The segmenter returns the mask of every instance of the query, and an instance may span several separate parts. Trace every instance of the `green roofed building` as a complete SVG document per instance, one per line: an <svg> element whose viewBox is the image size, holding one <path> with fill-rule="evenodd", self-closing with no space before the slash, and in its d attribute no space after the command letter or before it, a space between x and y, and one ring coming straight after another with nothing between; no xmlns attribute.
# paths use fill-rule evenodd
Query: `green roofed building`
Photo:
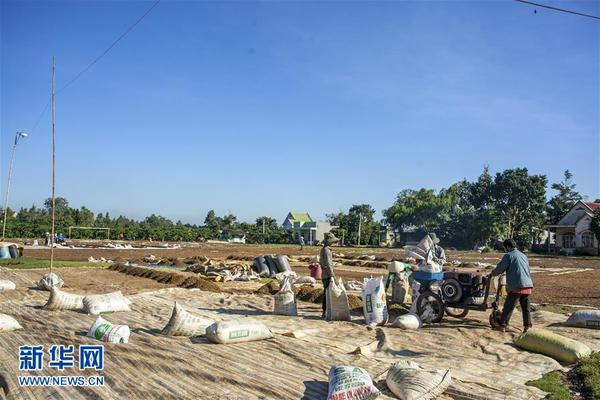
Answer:
<svg viewBox="0 0 600 400"><path fill-rule="evenodd" d="M294 226L294 222L299 222L300 226L307 222L313 222L313 220L308 213L303 213L289 212L282 225L283 228L289 230L293 228Z"/></svg>
<svg viewBox="0 0 600 400"><path fill-rule="evenodd" d="M334 227L328 222L314 221L308 213L299 213L289 212L282 225L283 229L291 230L295 241L300 243L300 236L304 237L305 243L309 245L322 242L325 233L330 232Z"/></svg>

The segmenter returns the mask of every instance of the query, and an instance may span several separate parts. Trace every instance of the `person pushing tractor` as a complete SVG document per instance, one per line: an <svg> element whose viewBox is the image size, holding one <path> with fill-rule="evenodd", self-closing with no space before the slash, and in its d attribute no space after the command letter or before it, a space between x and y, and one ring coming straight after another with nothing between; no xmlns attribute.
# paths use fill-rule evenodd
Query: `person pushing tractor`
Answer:
<svg viewBox="0 0 600 400"><path fill-rule="evenodd" d="M508 294L500 317L499 324L493 329L505 332L517 302L519 301L523 318L523 331L526 332L532 327L530 312L530 295L532 294L533 284L530 273L528 258L521 252L517 248L515 241L512 239L506 239L503 244L506 253L502 258L490 275L497 276L506 273L507 290Z"/></svg>

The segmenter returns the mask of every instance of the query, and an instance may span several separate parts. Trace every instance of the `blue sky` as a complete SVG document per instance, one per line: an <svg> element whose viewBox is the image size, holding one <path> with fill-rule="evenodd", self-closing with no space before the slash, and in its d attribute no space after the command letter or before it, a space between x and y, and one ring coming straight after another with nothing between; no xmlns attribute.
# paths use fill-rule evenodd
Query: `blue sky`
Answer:
<svg viewBox="0 0 600 400"><path fill-rule="evenodd" d="M365 201L379 210L389 206L401 189L425 187L439 189L464 178L475 179L486 164L494 172L521 166L557 182L567 167L574 173L578 189L592 199L600 197L599 90L600 21L527 6L513 1L441 2L179 2L163 0L132 32L76 82L57 96L57 194L68 198L71 205L139 218L154 212L184 222L201 223L209 208L250 221L262 214L282 219L289 210L310 212L316 219ZM153 3L137 1L1 1L1 167L3 187L14 131L25 130L31 133L18 149L10 205L16 207L39 204L50 195L50 113L46 113L36 129L32 127L49 98L51 57L57 56L57 87L61 87L105 49ZM599 1L545 1L549 4L599 15Z"/></svg>

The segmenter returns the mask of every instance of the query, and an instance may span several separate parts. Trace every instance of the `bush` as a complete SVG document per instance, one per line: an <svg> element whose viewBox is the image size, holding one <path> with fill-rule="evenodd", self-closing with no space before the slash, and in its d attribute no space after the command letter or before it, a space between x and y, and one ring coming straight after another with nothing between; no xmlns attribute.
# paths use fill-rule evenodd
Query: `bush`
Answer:
<svg viewBox="0 0 600 400"><path fill-rule="evenodd" d="M571 398L568 385L562 371L553 371L543 375L541 379L527 382L526 385L536 387L541 390L548 393L545 399L552 400L570 400Z"/></svg>
<svg viewBox="0 0 600 400"><path fill-rule="evenodd" d="M565 251L567 250L561 249L558 253L558 255L562 256L566 256L569 254Z"/></svg>
<svg viewBox="0 0 600 400"><path fill-rule="evenodd" d="M481 253L489 253L493 252L493 249L491 247L487 246L486 246L482 249Z"/></svg>
<svg viewBox="0 0 600 400"><path fill-rule="evenodd" d="M584 359L576 366L575 371L583 382L585 391L589 398L600 399L600 352L596 352Z"/></svg>

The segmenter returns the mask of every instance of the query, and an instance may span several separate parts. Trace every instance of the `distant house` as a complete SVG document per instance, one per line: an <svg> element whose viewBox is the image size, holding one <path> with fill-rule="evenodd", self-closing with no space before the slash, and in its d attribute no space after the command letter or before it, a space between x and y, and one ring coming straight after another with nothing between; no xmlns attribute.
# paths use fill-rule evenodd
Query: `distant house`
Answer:
<svg viewBox="0 0 600 400"><path fill-rule="evenodd" d="M549 251L558 251L563 250L570 254L577 250L587 254L598 255L598 242L594 235L590 229L591 220L596 210L600 207L600 203L578 201L571 209L558 223L546 226L549 232L555 233L555 242L553 248L548 240Z"/></svg>
<svg viewBox="0 0 600 400"><path fill-rule="evenodd" d="M332 226L329 222L323 221L314 221L308 213L297 213L289 212L282 225L283 228L292 231L293 237L296 242L299 242L302 235L306 244L311 245L323 241L325 233L329 232L336 227Z"/></svg>
<svg viewBox="0 0 600 400"><path fill-rule="evenodd" d="M224 230L221 234L221 240L225 240L230 242L231 243L238 243L245 244L246 242L246 236L245 232L239 230L235 230L231 231Z"/></svg>
<svg viewBox="0 0 600 400"><path fill-rule="evenodd" d="M308 213L299 213L289 212L284 221L282 224L282 227L287 230L291 230L294 226L294 222L299 222L301 226L302 225L306 222L314 222Z"/></svg>
<svg viewBox="0 0 600 400"><path fill-rule="evenodd" d="M380 224L380 228L378 242L379 246L386 247L392 247L396 245L396 235L392 227L388 225L384 224Z"/></svg>

